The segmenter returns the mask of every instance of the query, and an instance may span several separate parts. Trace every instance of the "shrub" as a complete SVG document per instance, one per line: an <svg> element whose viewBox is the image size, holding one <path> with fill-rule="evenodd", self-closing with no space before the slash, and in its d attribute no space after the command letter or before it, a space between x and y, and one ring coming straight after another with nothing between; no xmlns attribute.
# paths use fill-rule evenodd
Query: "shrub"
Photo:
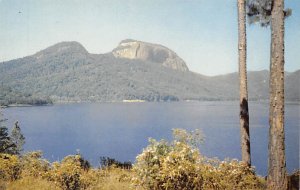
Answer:
<svg viewBox="0 0 300 190"><path fill-rule="evenodd" d="M220 161L216 159L211 159L203 158L201 162L201 173L204 181L203 184L203 189L234 189L238 190L247 189L265 189L265 182L263 178L255 175L254 169L246 164L235 159L231 160L228 159L224 161Z"/></svg>
<svg viewBox="0 0 300 190"><path fill-rule="evenodd" d="M21 169L21 164L18 156L14 155L6 154L0 154L0 178L1 180L5 180L12 181L17 179L20 177Z"/></svg>
<svg viewBox="0 0 300 190"><path fill-rule="evenodd" d="M208 159L201 156L197 144L203 141L203 135L198 131L189 133L183 130L178 129L173 132L174 136L174 140L170 143L164 140L158 141L150 139L150 143L137 158L134 167L135 176L133 180L134 185L147 189L219 189L263 189L264 185L263 180L255 175L253 168L249 167L245 164L236 160L232 160L220 161L216 159Z"/></svg>
<svg viewBox="0 0 300 190"><path fill-rule="evenodd" d="M29 152L24 155L21 157L22 167L22 176L41 177L43 178L47 176L50 169L50 164L47 160L42 158L42 152L40 151L35 151L33 152Z"/></svg>
<svg viewBox="0 0 300 190"><path fill-rule="evenodd" d="M90 169L89 171L85 171L81 172L80 179L79 178L80 182L80 189L87 189L93 186L98 182L100 174L99 170L95 169Z"/></svg>
<svg viewBox="0 0 300 190"><path fill-rule="evenodd" d="M62 189L71 190L76 190L80 188L80 163L79 159L75 156L68 156L63 159L61 163L55 162L52 164L53 168L51 171L50 180L52 180L56 182Z"/></svg>
<svg viewBox="0 0 300 190"><path fill-rule="evenodd" d="M53 181L63 189L68 190L72 190L85 189L92 185L96 183L97 176L97 172L94 170L90 170L89 167L90 166L88 162L83 159L80 155L72 155L64 158L61 162L61 163L56 162L52 164L52 170L50 171L49 180Z"/></svg>
<svg viewBox="0 0 300 190"><path fill-rule="evenodd" d="M111 167L114 167L122 169L131 169L132 167L132 163L127 161L128 162L124 161L126 162L121 162L113 158L107 157L100 157L100 162L99 162L101 170L102 169L107 169Z"/></svg>
<svg viewBox="0 0 300 190"><path fill-rule="evenodd" d="M195 148L198 142L202 141L202 137L198 132L194 135L186 132L185 130L178 130L174 130L174 136L175 140L171 143L166 142L165 140L157 141L153 139L149 140L150 144L141 154L137 156L137 160L134 166L134 171L137 175L133 179L133 183L146 189L201 189L202 185L202 181L197 162L200 158L200 152Z"/></svg>
<svg viewBox="0 0 300 190"><path fill-rule="evenodd" d="M163 189L201 189L203 181L199 168L200 169L196 163L199 158L199 152L192 149L186 144L182 142L177 142L172 146L174 146L172 150L166 156L161 159L161 166L160 179L163 183Z"/></svg>

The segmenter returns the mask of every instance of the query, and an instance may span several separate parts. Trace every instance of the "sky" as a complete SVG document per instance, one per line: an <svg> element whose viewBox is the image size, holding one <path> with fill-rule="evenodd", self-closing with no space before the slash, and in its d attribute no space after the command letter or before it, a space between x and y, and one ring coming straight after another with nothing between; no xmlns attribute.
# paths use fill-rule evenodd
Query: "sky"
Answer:
<svg viewBox="0 0 300 190"><path fill-rule="evenodd" d="M229 73L238 71L237 26L237 0L0 0L0 62L6 61L31 55L54 44L64 41L78 41L91 53L107 53L116 47L121 40L132 39L164 45L174 51L184 60L191 71L210 76ZM300 70L300 0L285 0L285 7L293 9L293 15L285 20L285 70L290 71ZM260 70L269 69L270 49L270 27L263 28L258 25L247 25L248 58L247 58L248 70Z"/></svg>

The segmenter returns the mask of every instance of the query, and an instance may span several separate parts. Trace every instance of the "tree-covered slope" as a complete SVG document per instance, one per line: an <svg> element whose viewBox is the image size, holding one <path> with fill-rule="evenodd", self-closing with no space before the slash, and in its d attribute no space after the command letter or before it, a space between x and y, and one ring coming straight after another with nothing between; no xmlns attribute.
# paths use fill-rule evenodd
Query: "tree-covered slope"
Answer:
<svg viewBox="0 0 300 190"><path fill-rule="evenodd" d="M48 97L36 96L29 93L23 93L15 90L10 87L6 86L0 85L0 106L8 106L14 104L18 105L22 104L23 105L43 105L52 104L52 102L50 98Z"/></svg>
<svg viewBox="0 0 300 190"><path fill-rule="evenodd" d="M62 42L39 52L31 56L6 62L0 64L0 80L4 86L8 86L16 91L33 95L37 97L49 97L55 101L120 101L130 99L139 99L149 101L199 100L230 100L238 98L238 77L236 73L213 77L208 77L188 71L184 71L175 67L158 62L153 62L153 56L150 60L137 58L131 59L116 56L112 53L102 54L91 54L86 51L83 46L76 42ZM249 72L249 92L250 99L268 99L268 71L260 71L258 72ZM287 91L287 98L291 100L299 99L299 87L293 85L299 77L299 72L287 74L287 86L294 86L294 88ZM182 59L172 57L176 60Z"/></svg>

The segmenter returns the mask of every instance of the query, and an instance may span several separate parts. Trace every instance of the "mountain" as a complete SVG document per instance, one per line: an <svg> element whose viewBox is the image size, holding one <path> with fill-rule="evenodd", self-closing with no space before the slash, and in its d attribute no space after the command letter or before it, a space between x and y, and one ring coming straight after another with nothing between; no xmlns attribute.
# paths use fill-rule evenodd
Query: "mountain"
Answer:
<svg viewBox="0 0 300 190"><path fill-rule="evenodd" d="M117 48L115 48L112 52L115 57L133 59L137 59L145 61L149 61L149 62L162 64L163 66L177 70L184 71L188 71L188 67L187 67L185 62L179 57L178 57L176 53L166 47L157 44L153 44L145 42L128 39L126 40L121 41Z"/></svg>
<svg viewBox="0 0 300 190"><path fill-rule="evenodd" d="M175 53L171 50L163 46L134 40L124 40L112 52L104 54L89 54L84 47L77 42L62 42L41 51L33 55L18 59L5 62L0 64L0 80L2 84L24 94L31 94L35 97L50 97L54 102L75 101L97 101L108 102L138 99L148 101L204 100L233 100L238 99L239 91L238 78L238 74L234 73L220 76L210 77L195 73L189 71L184 61ZM249 73L249 98L255 100L268 99L268 71L254 71ZM295 100L299 101L299 81L300 71L286 74L286 96L288 100Z"/></svg>

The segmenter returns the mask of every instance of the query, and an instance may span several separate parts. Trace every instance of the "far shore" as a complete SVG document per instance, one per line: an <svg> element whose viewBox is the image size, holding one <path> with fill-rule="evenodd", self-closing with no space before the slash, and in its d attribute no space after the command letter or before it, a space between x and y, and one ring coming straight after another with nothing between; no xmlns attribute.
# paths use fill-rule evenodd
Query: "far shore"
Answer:
<svg viewBox="0 0 300 190"><path fill-rule="evenodd" d="M27 107L42 106L50 106L54 104L35 104L37 105L29 104L10 104L8 105L1 105L0 108L4 108L17 107Z"/></svg>
<svg viewBox="0 0 300 190"><path fill-rule="evenodd" d="M137 100L124 100L120 101L60 101L54 102L51 104L31 105L33 104L15 104L5 105L1 105L0 108L4 108L23 107L28 107L43 106L62 105L72 104L91 103L127 103L125 104L132 103L163 103L182 102L192 103L195 102L238 102L238 100L189 100L169 101L155 101ZM288 105L299 105L300 103L300 101L295 101L286 101L285 104ZM268 104L268 100L249 100L250 105L252 101L253 102L259 102L263 103Z"/></svg>

